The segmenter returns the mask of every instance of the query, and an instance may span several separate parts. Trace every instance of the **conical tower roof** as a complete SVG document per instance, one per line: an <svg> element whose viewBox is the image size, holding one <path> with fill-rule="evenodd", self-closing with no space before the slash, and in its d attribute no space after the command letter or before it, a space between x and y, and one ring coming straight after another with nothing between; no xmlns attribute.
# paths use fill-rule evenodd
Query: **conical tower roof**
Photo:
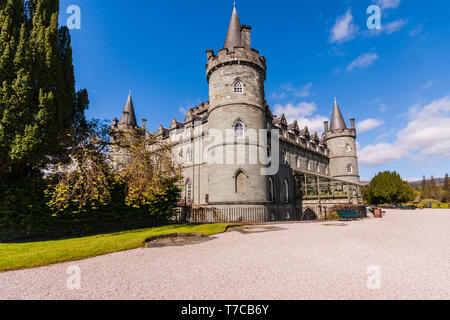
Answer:
<svg viewBox="0 0 450 320"><path fill-rule="evenodd" d="M347 129L347 127L344 120L338 105L336 98L335 97L333 113L331 121L330 130L331 131L337 131Z"/></svg>
<svg viewBox="0 0 450 320"><path fill-rule="evenodd" d="M119 124L123 125L127 125L136 126L137 124L134 108L134 107L131 95L131 91L130 91L126 104L126 105L123 111Z"/></svg>
<svg viewBox="0 0 450 320"><path fill-rule="evenodd" d="M232 16L229 25L225 42L224 47L225 48L229 49L231 52L233 48L237 46L242 46L241 33L241 26L240 22L236 8L235 4L234 6Z"/></svg>

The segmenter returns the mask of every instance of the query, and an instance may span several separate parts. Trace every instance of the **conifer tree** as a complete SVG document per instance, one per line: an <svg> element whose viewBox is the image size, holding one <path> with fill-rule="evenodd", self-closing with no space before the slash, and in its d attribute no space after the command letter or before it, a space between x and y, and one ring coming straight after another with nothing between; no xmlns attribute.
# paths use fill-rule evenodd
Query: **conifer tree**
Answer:
<svg viewBox="0 0 450 320"><path fill-rule="evenodd" d="M76 93L70 34L66 27L58 28L59 0L0 0L0 82L1 86L0 99L0 171L3 177L8 176L25 178L39 173L46 165L60 161L70 141L68 134L81 123L85 123L84 112L88 103L86 90Z"/></svg>
<svg viewBox="0 0 450 320"><path fill-rule="evenodd" d="M446 174L443 187L443 197L442 202L446 203L450 202L450 179L448 174Z"/></svg>
<svg viewBox="0 0 450 320"><path fill-rule="evenodd" d="M438 186L434 177L434 176L431 177L430 186L430 199L436 200L440 200L440 190Z"/></svg>

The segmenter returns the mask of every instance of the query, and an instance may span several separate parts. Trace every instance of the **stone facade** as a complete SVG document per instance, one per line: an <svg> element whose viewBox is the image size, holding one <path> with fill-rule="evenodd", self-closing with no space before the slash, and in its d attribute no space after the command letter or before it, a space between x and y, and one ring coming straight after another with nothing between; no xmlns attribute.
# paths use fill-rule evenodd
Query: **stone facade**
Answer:
<svg viewBox="0 0 450 320"><path fill-rule="evenodd" d="M213 50L207 50L206 74L209 87L209 101L189 110L183 123L173 119L169 128L159 125L157 135L173 147L174 161L183 165L184 183L183 202L190 212L184 211L184 217L191 221L205 222L218 221L253 221L298 220L309 217L312 210L317 218L329 207L335 204L361 201L357 192L347 196L332 197L325 201L320 199L321 189L320 181L316 194L319 199L305 198L301 191L302 178L307 182L304 193L308 194L307 177L319 177L324 181L337 181L358 188L360 183L356 150L356 132L353 119L351 129L347 129L336 101L330 127L326 122L324 135L320 138L317 133L311 134L306 126L301 131L297 122L288 124L284 115L274 116L265 99L266 59L251 47L250 27L241 25L234 7L224 47L215 54ZM130 96L120 122L116 121L111 129L120 130L137 126ZM254 160L255 155L267 154L270 159L279 158L279 169L274 175L263 175L261 170L269 165ZM265 132L270 142L252 137L252 133ZM274 130L280 135L274 143ZM201 217L192 214L196 211ZM134 119L128 117L132 112Z"/></svg>

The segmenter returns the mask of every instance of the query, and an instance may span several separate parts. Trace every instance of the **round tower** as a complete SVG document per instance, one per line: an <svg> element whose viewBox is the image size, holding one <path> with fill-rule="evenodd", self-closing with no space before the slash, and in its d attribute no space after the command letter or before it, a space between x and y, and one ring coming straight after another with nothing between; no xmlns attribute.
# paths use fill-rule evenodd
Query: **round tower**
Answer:
<svg viewBox="0 0 450 320"><path fill-rule="evenodd" d="M347 128L336 100L335 98L334 109L329 130L326 129L324 136L324 140L328 146L330 162L329 165L330 173L331 177L353 183L359 184L360 180L356 144L356 132L354 119L351 119L351 129Z"/></svg>
<svg viewBox="0 0 450 320"><path fill-rule="evenodd" d="M234 7L224 46L215 56L213 50L207 50L207 63L206 67L210 101L208 124L211 141L208 151L214 157L215 161L209 165L208 181L209 203L214 204L267 203L267 177L261 175L261 167L256 160L262 147L258 138L260 130L266 128L266 106L264 84L266 77L266 67L265 58L257 51L251 48L250 35L251 27L240 24L236 8ZM219 159L223 153L223 163Z"/></svg>

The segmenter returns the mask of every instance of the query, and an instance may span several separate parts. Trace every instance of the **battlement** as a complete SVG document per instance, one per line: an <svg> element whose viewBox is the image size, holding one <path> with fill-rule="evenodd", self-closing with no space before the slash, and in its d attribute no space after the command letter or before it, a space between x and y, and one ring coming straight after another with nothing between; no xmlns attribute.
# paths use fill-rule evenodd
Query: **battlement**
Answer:
<svg viewBox="0 0 450 320"><path fill-rule="evenodd" d="M206 50L208 62L206 66L207 76L207 80L209 84L209 79L212 73L218 69L226 65L237 64L250 65L259 70L262 74L265 80L267 70L265 57L260 55L257 50L246 47L238 46L233 47L233 51L230 51L226 48L219 50L216 55L213 50Z"/></svg>
<svg viewBox="0 0 450 320"><path fill-rule="evenodd" d="M355 139L356 139L357 133L356 134L356 129L349 129L348 128L344 129L335 131L326 131L328 132L324 133L323 140L326 141L330 139L336 138L339 137L351 137Z"/></svg>

